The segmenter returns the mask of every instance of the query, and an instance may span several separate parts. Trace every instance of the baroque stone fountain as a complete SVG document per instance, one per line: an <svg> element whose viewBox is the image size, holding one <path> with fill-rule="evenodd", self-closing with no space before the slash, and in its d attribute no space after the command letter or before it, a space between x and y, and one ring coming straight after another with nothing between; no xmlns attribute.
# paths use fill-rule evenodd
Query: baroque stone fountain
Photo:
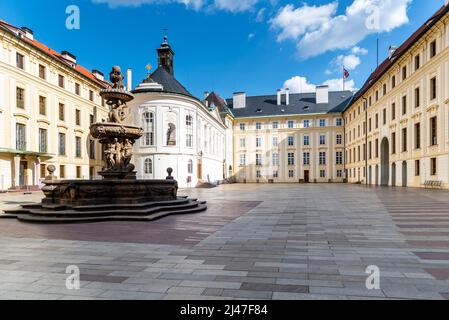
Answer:
<svg viewBox="0 0 449 320"><path fill-rule="evenodd" d="M168 215L193 213L203 211L207 209L206 203L184 197L178 197L178 183L172 176L173 169L167 168L168 175L166 180L136 180L135 166L131 162L134 144L143 134L143 130L137 127L123 124L128 114L126 103L134 98L132 94L124 90L123 83L124 78L119 67L115 66L110 73L111 87L101 91L100 95L104 98L110 110L107 122L93 124L90 128L91 135L103 145L104 155L106 165L100 173L102 180L59 180L54 176L55 166L50 164L47 168L49 175L45 178L43 190L45 197L41 203L24 205L19 210L7 210L0 218L16 218L22 221L56 223L105 221L110 220L124 220L151 221Z"/></svg>

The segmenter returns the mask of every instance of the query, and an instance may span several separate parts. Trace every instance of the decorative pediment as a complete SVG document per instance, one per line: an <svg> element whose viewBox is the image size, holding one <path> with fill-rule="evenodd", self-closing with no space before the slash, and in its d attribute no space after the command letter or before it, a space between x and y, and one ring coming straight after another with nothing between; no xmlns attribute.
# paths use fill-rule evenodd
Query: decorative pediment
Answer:
<svg viewBox="0 0 449 320"><path fill-rule="evenodd" d="M39 123L43 123L49 125L50 125L50 121L46 119L42 118L41 118L37 119L38 124Z"/></svg>
<svg viewBox="0 0 449 320"><path fill-rule="evenodd" d="M405 118L401 120L400 123L403 127L404 126L408 123L409 119L407 118Z"/></svg>
<svg viewBox="0 0 449 320"><path fill-rule="evenodd" d="M420 119L422 115L422 112L417 112L412 115L412 119L415 120Z"/></svg>
<svg viewBox="0 0 449 320"><path fill-rule="evenodd" d="M432 105L431 105L425 110L429 113L435 112L438 111L439 107L439 105L438 104L434 104Z"/></svg>

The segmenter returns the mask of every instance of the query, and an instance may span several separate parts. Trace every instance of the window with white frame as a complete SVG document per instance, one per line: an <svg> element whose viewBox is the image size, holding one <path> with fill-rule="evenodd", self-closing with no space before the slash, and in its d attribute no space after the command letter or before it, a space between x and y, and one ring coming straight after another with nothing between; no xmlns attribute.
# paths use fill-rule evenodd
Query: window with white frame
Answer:
<svg viewBox="0 0 449 320"><path fill-rule="evenodd" d="M336 126L342 126L343 122L344 121L340 118L337 118L336 121Z"/></svg>
<svg viewBox="0 0 449 320"><path fill-rule="evenodd" d="M319 155L319 165L326 165L326 152L320 152Z"/></svg>
<svg viewBox="0 0 449 320"><path fill-rule="evenodd" d="M278 147L279 143L278 141L278 137L273 137L272 142L273 147Z"/></svg>
<svg viewBox="0 0 449 320"><path fill-rule="evenodd" d="M262 155L260 154L256 154L256 166L262 166Z"/></svg>
<svg viewBox="0 0 449 320"><path fill-rule="evenodd" d="M279 123L276 121L272 123L272 128L274 129L278 129L279 127Z"/></svg>
<svg viewBox="0 0 449 320"><path fill-rule="evenodd" d="M338 165L342 165L343 163L343 152L339 151L337 152L336 153L336 164Z"/></svg>
<svg viewBox="0 0 449 320"><path fill-rule="evenodd" d="M256 140L256 146L257 148L261 148L262 145L262 141L260 137L257 137Z"/></svg>
<svg viewBox="0 0 449 320"><path fill-rule="evenodd" d="M256 130L261 130L262 128L262 124L258 122L257 124L256 122Z"/></svg>
<svg viewBox="0 0 449 320"><path fill-rule="evenodd" d="M293 136L289 136L288 139L288 146L294 146L294 137Z"/></svg>
<svg viewBox="0 0 449 320"><path fill-rule="evenodd" d="M326 171L324 170L320 170L320 178L326 178Z"/></svg>
<svg viewBox="0 0 449 320"><path fill-rule="evenodd" d="M144 170L145 174L153 174L153 163L152 159L148 158L146 160L145 158L144 165Z"/></svg>
<svg viewBox="0 0 449 320"><path fill-rule="evenodd" d="M189 148L193 148L193 118L191 115L187 115L186 118L186 147Z"/></svg>
<svg viewBox="0 0 449 320"><path fill-rule="evenodd" d="M144 133L142 141L143 146L154 146L154 113L149 111L147 111L143 113L142 118Z"/></svg>
<svg viewBox="0 0 449 320"><path fill-rule="evenodd" d="M241 154L240 157L240 166L242 166L242 167L246 165L246 154Z"/></svg>
<svg viewBox="0 0 449 320"><path fill-rule="evenodd" d="M325 127L326 125L326 120L324 119L320 119L320 127Z"/></svg>
<svg viewBox="0 0 449 320"><path fill-rule="evenodd" d="M337 178L342 178L343 176L343 171L341 170L337 170Z"/></svg>
<svg viewBox="0 0 449 320"><path fill-rule="evenodd" d="M295 165L295 154L293 153L288 153L288 166L292 166Z"/></svg>
<svg viewBox="0 0 449 320"><path fill-rule="evenodd" d="M310 144L310 137L307 135L305 135L304 138L304 146L309 146Z"/></svg>
<svg viewBox="0 0 449 320"><path fill-rule="evenodd" d="M273 178L278 178L279 176L279 171L278 170L274 170L273 173Z"/></svg>
<svg viewBox="0 0 449 320"><path fill-rule="evenodd" d="M321 134L320 137L320 145L325 145L326 143L326 136L325 134Z"/></svg>
<svg viewBox="0 0 449 320"><path fill-rule="evenodd" d="M189 159L191 160L188 160L188 174L193 174L193 160Z"/></svg>
<svg viewBox="0 0 449 320"><path fill-rule="evenodd" d="M240 129L241 131L245 131L246 130L246 126L245 123L240 123Z"/></svg>
<svg viewBox="0 0 449 320"><path fill-rule="evenodd" d="M309 164L310 166L310 154L309 152L306 152L303 154L303 158L304 162L303 160L304 165L308 166Z"/></svg>
<svg viewBox="0 0 449 320"><path fill-rule="evenodd" d="M246 139L244 138L240 138L240 148L245 148L246 146Z"/></svg>
<svg viewBox="0 0 449 320"><path fill-rule="evenodd" d="M336 139L336 143L337 145L341 145L342 143L342 136L341 134L337 134Z"/></svg>
<svg viewBox="0 0 449 320"><path fill-rule="evenodd" d="M294 121L290 120L289 122L288 120L288 127L289 129L293 129L294 127Z"/></svg>
<svg viewBox="0 0 449 320"><path fill-rule="evenodd" d="M279 154L277 153L273 153L272 156L272 162L273 166L279 166Z"/></svg>
<svg viewBox="0 0 449 320"><path fill-rule="evenodd" d="M310 126L310 121L308 120L304 120L303 124L304 128L309 128Z"/></svg>
<svg viewBox="0 0 449 320"><path fill-rule="evenodd" d="M289 178L294 178L295 174L294 175L294 170L289 170Z"/></svg>

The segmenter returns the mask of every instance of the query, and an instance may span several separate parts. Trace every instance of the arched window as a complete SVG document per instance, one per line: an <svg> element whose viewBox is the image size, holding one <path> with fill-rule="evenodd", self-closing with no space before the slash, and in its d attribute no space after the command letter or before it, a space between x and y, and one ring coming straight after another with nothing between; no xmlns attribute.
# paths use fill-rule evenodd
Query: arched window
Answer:
<svg viewBox="0 0 449 320"><path fill-rule="evenodd" d="M186 118L186 147L191 148L193 148L193 118L191 115L187 115Z"/></svg>
<svg viewBox="0 0 449 320"><path fill-rule="evenodd" d="M188 163L188 174L193 174L193 160L189 160Z"/></svg>
<svg viewBox="0 0 449 320"><path fill-rule="evenodd" d="M142 142L143 146L154 146L154 113L152 112L148 111L144 112L142 117L142 121L144 132L144 134L142 138Z"/></svg>
<svg viewBox="0 0 449 320"><path fill-rule="evenodd" d="M152 159L148 159L150 158L146 159L145 158L144 166L144 170L145 174L153 174L153 163Z"/></svg>

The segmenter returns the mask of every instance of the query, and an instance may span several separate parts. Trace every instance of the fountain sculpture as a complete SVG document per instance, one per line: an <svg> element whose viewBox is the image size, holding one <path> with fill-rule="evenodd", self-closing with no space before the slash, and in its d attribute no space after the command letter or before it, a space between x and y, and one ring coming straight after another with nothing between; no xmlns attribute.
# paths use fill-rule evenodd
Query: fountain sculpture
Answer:
<svg viewBox="0 0 449 320"><path fill-rule="evenodd" d="M124 90L123 83L124 78L119 66L114 66L110 74L112 87L102 90L100 94L105 100L110 109L107 122L93 124L90 128L91 135L103 145L105 166L99 174L104 178L100 180L59 180L54 176L55 166L50 164L47 168L49 175L45 178L43 190L45 197L40 204L23 205L20 210L7 210L0 218L16 218L23 221L52 223L59 222L86 222L112 220L126 220L149 221L173 214L182 214L199 212L207 209L205 202L200 202L195 199L177 196L178 188L177 182L172 176L173 169L167 168L168 176L166 180L136 180L135 166L131 164L133 145L143 134L143 130L137 127L124 124L127 114L127 108L126 103L134 99L132 94Z"/></svg>

